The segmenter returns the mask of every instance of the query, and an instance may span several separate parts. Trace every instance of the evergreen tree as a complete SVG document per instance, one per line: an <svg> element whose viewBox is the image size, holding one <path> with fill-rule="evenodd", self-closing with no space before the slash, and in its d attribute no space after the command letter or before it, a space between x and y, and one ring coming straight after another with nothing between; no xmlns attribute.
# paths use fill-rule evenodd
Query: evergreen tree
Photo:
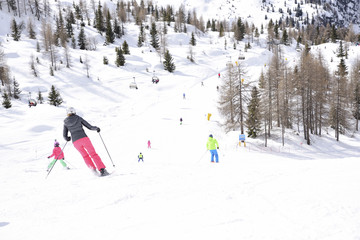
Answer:
<svg viewBox="0 0 360 240"><path fill-rule="evenodd" d="M12 34L10 35L13 37L14 41L19 41L21 36L21 27L19 26L18 25L15 19L13 19L11 25Z"/></svg>
<svg viewBox="0 0 360 240"><path fill-rule="evenodd" d="M40 90L39 89L37 99L40 104L43 104L43 99L44 101L42 94Z"/></svg>
<svg viewBox="0 0 360 240"><path fill-rule="evenodd" d="M120 46L119 48L115 48L116 54L116 59L115 63L117 67L122 66L126 65L125 64L125 58L123 54L123 51Z"/></svg>
<svg viewBox="0 0 360 240"><path fill-rule="evenodd" d="M169 50L166 50L166 52L164 57L163 66L164 64L164 69L170 72L174 72L176 67L175 66L174 62L173 64L173 59L171 53L170 55Z"/></svg>
<svg viewBox="0 0 360 240"><path fill-rule="evenodd" d="M130 52L128 43L125 41L124 41L122 45L123 54L128 55L130 55Z"/></svg>
<svg viewBox="0 0 360 240"><path fill-rule="evenodd" d="M275 38L278 39L279 39L279 25L277 21L275 23L274 30Z"/></svg>
<svg viewBox="0 0 360 240"><path fill-rule="evenodd" d="M286 29L284 29L283 32L282 38L282 42L283 44L288 45L288 35Z"/></svg>
<svg viewBox="0 0 360 240"><path fill-rule="evenodd" d="M141 35L139 33L137 45L138 47L142 47L143 45L143 43Z"/></svg>
<svg viewBox="0 0 360 240"><path fill-rule="evenodd" d="M242 41L245 35L245 25L242 23L241 18L238 18L237 23L235 27L235 31L234 36L237 41Z"/></svg>
<svg viewBox="0 0 360 240"><path fill-rule="evenodd" d="M251 99L248 105L248 117L245 123L248 129L247 134L248 132L248 137L255 138L258 136L261 130L260 125L260 120L261 122L260 115L260 101L259 92L256 86L254 86L251 93Z"/></svg>
<svg viewBox="0 0 360 240"><path fill-rule="evenodd" d="M103 63L104 65L108 65L109 61L107 57L105 55L103 58Z"/></svg>
<svg viewBox="0 0 360 240"><path fill-rule="evenodd" d="M337 29L336 31L335 25L333 25L331 31L331 36L330 37L332 42L335 43L337 38L338 38L337 33Z"/></svg>
<svg viewBox="0 0 360 240"><path fill-rule="evenodd" d="M100 3L100 2L99 0L98 8L96 12L95 13L95 24L94 24L96 28L99 32L103 32L105 30L104 23L104 18L102 12L102 7Z"/></svg>
<svg viewBox="0 0 360 240"><path fill-rule="evenodd" d="M223 24L221 22L220 24L219 37L223 37L225 35L224 30Z"/></svg>
<svg viewBox="0 0 360 240"><path fill-rule="evenodd" d="M7 109L12 107L11 100L9 96L6 92L5 90L2 96L3 98L3 100L2 105Z"/></svg>
<svg viewBox="0 0 360 240"><path fill-rule="evenodd" d="M80 32L78 38L78 45L81 50L85 50L86 48L86 36L84 30L83 26L82 28L81 26Z"/></svg>
<svg viewBox="0 0 360 240"><path fill-rule="evenodd" d="M141 21L140 26L140 31L138 39L138 45L137 43L138 47L144 46L143 45L143 44L145 40L145 36L144 27Z"/></svg>
<svg viewBox="0 0 360 240"><path fill-rule="evenodd" d="M15 79L14 77L13 84L13 97L16 99L20 99L20 95L21 91L19 87L19 84Z"/></svg>
<svg viewBox="0 0 360 240"><path fill-rule="evenodd" d="M156 28L156 24L154 21L151 26L150 32L151 38L151 46L157 50L160 47L159 42L158 33Z"/></svg>
<svg viewBox="0 0 360 240"><path fill-rule="evenodd" d="M112 28L111 20L110 11L107 11L106 24L106 44L109 44L114 43L115 37L115 35Z"/></svg>
<svg viewBox="0 0 360 240"><path fill-rule="evenodd" d="M121 26L119 24L117 19L115 17L114 22L114 33L116 38L120 38L122 35Z"/></svg>
<svg viewBox="0 0 360 240"><path fill-rule="evenodd" d="M191 45L194 46L196 45L196 41L195 37L194 32L192 32L190 42Z"/></svg>
<svg viewBox="0 0 360 240"><path fill-rule="evenodd" d="M51 105L56 106L60 106L62 104L63 100L60 95L59 91L56 90L54 85L51 86L51 92L50 90L48 97L50 106Z"/></svg>
<svg viewBox="0 0 360 240"><path fill-rule="evenodd" d="M28 27L29 38L32 39L36 39L36 33L35 33L33 24L31 20L29 20Z"/></svg>

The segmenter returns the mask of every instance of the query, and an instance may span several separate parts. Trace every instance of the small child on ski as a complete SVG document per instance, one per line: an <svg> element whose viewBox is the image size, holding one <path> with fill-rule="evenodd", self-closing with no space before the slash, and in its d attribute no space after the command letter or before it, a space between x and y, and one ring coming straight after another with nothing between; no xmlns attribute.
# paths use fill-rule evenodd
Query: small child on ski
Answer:
<svg viewBox="0 0 360 240"><path fill-rule="evenodd" d="M147 143L148 144L148 148L151 148L151 143L149 139Z"/></svg>
<svg viewBox="0 0 360 240"><path fill-rule="evenodd" d="M140 154L138 156L138 161L139 163L141 159L142 162L144 162L143 157L143 155L140 151Z"/></svg>
<svg viewBox="0 0 360 240"><path fill-rule="evenodd" d="M69 169L70 169L64 161L64 154L62 150L59 146L59 144L55 139L54 147L52 155L48 156L48 158L54 157L54 158L48 166L47 171L48 171L52 168L56 161L60 161L60 162L64 168Z"/></svg>

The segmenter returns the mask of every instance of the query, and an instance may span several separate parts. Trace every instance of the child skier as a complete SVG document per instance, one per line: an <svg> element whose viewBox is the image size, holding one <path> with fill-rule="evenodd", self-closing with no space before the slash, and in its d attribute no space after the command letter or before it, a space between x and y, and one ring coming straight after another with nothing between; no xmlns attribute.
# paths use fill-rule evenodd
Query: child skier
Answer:
<svg viewBox="0 0 360 240"><path fill-rule="evenodd" d="M143 157L143 155L140 151L140 154L138 156L138 161L139 163L141 159L143 163L144 162Z"/></svg>
<svg viewBox="0 0 360 240"><path fill-rule="evenodd" d="M53 166L57 160L60 161L60 162L64 168L69 169L70 169L66 164L64 161L64 154L62 150L59 146L59 144L55 139L54 147L52 155L48 156L48 158L54 157L54 158L50 164L48 166L47 171L49 171Z"/></svg>

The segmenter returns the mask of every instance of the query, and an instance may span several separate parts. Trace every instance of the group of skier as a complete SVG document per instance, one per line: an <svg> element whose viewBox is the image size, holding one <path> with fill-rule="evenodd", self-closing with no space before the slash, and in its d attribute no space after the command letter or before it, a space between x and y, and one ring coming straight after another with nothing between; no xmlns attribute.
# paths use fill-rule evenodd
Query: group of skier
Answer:
<svg viewBox="0 0 360 240"><path fill-rule="evenodd" d="M100 128L96 126L93 126L81 117L76 114L76 110L72 107L67 108L67 116L64 121L63 132L63 137L67 142L71 140L74 146L79 152L83 158L86 164L90 169L96 173L99 172L101 176L105 176L109 175L105 165L99 156L96 152L90 140L84 131L83 126L84 126L90 130L100 132ZM59 161L65 169L70 169L67 165L64 160L65 159L63 151L60 147L58 142L55 139L54 148L52 154L48 158L55 157L48 166L47 171L49 171L53 168L56 161ZM217 140L210 133L207 145L207 150L209 150L211 154L211 162L214 162L214 156L216 162L220 162L219 161L217 150L219 147ZM143 155L141 152L138 156L138 162L143 161ZM151 148L151 143L148 139L148 148ZM182 118L180 118L180 126L182 123ZM71 136L68 136L69 132Z"/></svg>
<svg viewBox="0 0 360 240"><path fill-rule="evenodd" d="M82 156L86 164L90 169L96 173L99 172L101 176L105 176L109 175L108 170L107 172L106 167L99 156L96 152L90 140L84 131L83 126L84 126L90 130L100 132L100 128L96 126L93 126L81 117L76 114L76 110L72 107L67 108L67 116L64 121L63 134L64 140L68 141L72 140L74 146L79 152ZM59 143L55 140L55 146L52 155L47 158L54 156L55 157L53 161L48 165L48 172L52 167L58 159L62 165L68 169L69 169L64 161L64 155L63 150L59 147ZM68 136L69 131L71 136Z"/></svg>

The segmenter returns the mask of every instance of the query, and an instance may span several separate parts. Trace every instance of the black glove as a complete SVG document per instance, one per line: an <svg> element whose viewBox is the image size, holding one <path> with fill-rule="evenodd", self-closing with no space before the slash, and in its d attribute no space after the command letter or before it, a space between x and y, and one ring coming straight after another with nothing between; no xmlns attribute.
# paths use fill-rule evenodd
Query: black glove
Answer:
<svg viewBox="0 0 360 240"><path fill-rule="evenodd" d="M66 136L66 141L70 141L71 139L72 138L68 136L67 138Z"/></svg>
<svg viewBox="0 0 360 240"><path fill-rule="evenodd" d="M98 126L96 130L99 134L100 131L100 128Z"/></svg>
<svg viewBox="0 0 360 240"><path fill-rule="evenodd" d="M216 148L219 149L219 147Z"/></svg>

